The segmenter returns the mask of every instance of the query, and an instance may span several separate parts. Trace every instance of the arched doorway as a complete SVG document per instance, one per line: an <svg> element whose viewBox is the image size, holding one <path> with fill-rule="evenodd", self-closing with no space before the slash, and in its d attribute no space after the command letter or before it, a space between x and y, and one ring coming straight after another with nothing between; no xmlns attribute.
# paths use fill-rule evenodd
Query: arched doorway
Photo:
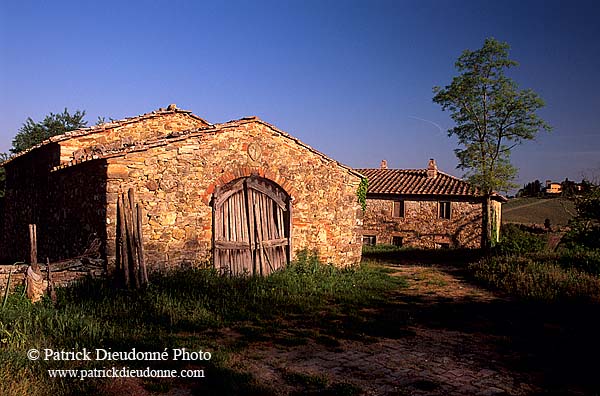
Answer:
<svg viewBox="0 0 600 396"><path fill-rule="evenodd" d="M214 266L221 272L236 275L246 274L257 275L266 275L284 266L291 260L291 201L289 196L280 186L269 180L254 175L232 181L216 191L213 200L213 252Z"/></svg>

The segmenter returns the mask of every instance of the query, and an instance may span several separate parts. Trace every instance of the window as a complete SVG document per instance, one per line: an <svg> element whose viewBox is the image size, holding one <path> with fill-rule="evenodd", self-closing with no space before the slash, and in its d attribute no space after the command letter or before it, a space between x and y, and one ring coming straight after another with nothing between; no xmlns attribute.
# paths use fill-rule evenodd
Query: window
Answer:
<svg viewBox="0 0 600 396"><path fill-rule="evenodd" d="M374 246L376 243L376 236L372 235L363 235L363 239L362 240L363 246Z"/></svg>
<svg viewBox="0 0 600 396"><path fill-rule="evenodd" d="M403 237L397 236L393 236L392 239L392 245L394 246L401 247L403 244Z"/></svg>
<svg viewBox="0 0 600 396"><path fill-rule="evenodd" d="M439 218L448 219L452 218L451 217L451 202L439 202Z"/></svg>
<svg viewBox="0 0 600 396"><path fill-rule="evenodd" d="M400 218L404 217L404 201L393 201L392 216L394 218Z"/></svg>

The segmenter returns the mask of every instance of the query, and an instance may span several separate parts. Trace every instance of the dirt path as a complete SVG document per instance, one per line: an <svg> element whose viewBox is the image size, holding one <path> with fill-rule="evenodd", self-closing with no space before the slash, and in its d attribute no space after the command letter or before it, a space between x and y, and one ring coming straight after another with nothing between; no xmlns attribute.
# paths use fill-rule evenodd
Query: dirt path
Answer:
<svg viewBox="0 0 600 396"><path fill-rule="evenodd" d="M365 339L342 339L329 343L311 339L304 344L287 346L268 340L253 343L235 357L239 368L253 375L257 382L275 390L278 395L306 394L391 395L524 395L540 390L531 384L531 373L526 376L511 368L506 362L520 359L505 348L497 348L503 341L502 337L489 334L485 331L485 318L476 318L477 326L464 328L462 320L454 330L452 323L454 312L438 312L436 306L453 303L457 320L470 313L460 312L462 305L492 304L500 298L467 282L451 267L394 266L394 275L406 278L409 287L397 290L390 298L390 304L380 310L366 311ZM444 326L436 326L436 321L444 321Z"/></svg>

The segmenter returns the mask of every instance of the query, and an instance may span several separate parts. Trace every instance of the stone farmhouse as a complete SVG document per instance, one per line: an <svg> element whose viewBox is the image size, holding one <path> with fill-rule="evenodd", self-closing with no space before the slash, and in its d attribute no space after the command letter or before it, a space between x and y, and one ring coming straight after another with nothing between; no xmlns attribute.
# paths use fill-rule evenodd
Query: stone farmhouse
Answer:
<svg viewBox="0 0 600 396"><path fill-rule="evenodd" d="M73 131L50 139L12 158L4 164L7 176L3 215L0 221L0 263L28 260L29 254L28 224L37 224L38 258L53 261L90 254L90 247L97 246L97 255L105 260L108 271L114 270L118 247L118 224L117 200L130 190L134 191L137 204L141 209L141 235L145 260L152 270L188 264L208 263L213 257L215 266L226 272L266 274L288 262L299 249L315 249L323 260L340 266L359 262L361 254L361 211L356 192L363 176L354 170L337 162L275 127L253 116L220 124L212 124L189 112L171 105L147 114Z"/></svg>
<svg viewBox="0 0 600 396"><path fill-rule="evenodd" d="M464 181L438 170L435 160L431 159L426 169L388 169L386 160L382 161L380 169L356 169L368 179L367 203L363 221L363 245L388 244L399 246L411 246L425 248L477 248L481 245L482 198L478 195L477 190ZM499 195L494 195L492 202L492 218L495 225L494 229L499 230L501 218L501 205L506 199ZM499 232L493 237L498 240Z"/></svg>

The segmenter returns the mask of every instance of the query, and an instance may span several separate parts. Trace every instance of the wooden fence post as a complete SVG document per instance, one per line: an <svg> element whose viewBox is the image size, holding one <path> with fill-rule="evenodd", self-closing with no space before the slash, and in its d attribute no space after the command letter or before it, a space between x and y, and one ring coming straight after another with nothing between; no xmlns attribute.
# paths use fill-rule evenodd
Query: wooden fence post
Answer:
<svg viewBox="0 0 600 396"><path fill-rule="evenodd" d="M126 288L131 286L138 288L148 283L148 278L146 265L144 257L142 225L142 207L135 203L135 195L134 191L131 187L126 194L123 193L119 195L117 203L118 221L118 238L117 243L119 250L117 266L121 268L123 272L124 281Z"/></svg>
<svg viewBox="0 0 600 396"><path fill-rule="evenodd" d="M30 249L30 264L35 272L39 274L39 267L37 259L37 231L36 224L29 224Z"/></svg>
<svg viewBox="0 0 600 396"><path fill-rule="evenodd" d="M125 223L124 204L123 196L119 195L117 204L118 208L119 235L120 261L120 266L122 270L125 287L130 287L130 276L129 254L127 245L127 236Z"/></svg>
<svg viewBox="0 0 600 396"><path fill-rule="evenodd" d="M56 305L57 301L57 296L54 287L54 282L52 277L51 268L50 262L48 256L47 258L47 278L48 286L47 290L52 302Z"/></svg>
<svg viewBox="0 0 600 396"><path fill-rule="evenodd" d="M148 284L148 277L147 270L145 262L143 244L142 219L142 209L138 202L136 205L137 228L138 246L138 257L141 271L142 279L142 284Z"/></svg>

